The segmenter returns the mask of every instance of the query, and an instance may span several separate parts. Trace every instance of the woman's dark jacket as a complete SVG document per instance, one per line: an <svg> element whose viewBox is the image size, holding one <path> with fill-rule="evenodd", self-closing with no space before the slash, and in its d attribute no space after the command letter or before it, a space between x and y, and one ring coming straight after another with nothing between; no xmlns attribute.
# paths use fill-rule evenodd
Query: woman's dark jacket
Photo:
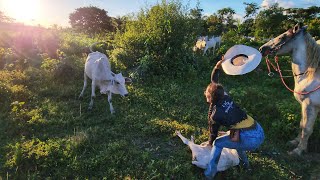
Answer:
<svg viewBox="0 0 320 180"><path fill-rule="evenodd" d="M217 138L218 134L218 131L221 125L230 128L230 126L234 125L238 123L247 118L247 116L246 112L239 108L236 104L231 98L230 96L225 93L223 97L218 99L217 102L214 102L210 104L208 115L208 121L210 134L209 139L209 144L212 145L213 141ZM218 83L220 73L220 69L214 68L213 72L212 73L212 80L214 83Z"/></svg>

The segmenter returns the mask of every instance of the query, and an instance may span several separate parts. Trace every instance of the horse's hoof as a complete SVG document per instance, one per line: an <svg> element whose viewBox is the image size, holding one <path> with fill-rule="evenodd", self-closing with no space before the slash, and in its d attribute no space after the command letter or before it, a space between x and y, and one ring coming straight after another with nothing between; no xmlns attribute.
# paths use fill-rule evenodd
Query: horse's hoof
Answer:
<svg viewBox="0 0 320 180"><path fill-rule="evenodd" d="M302 150L301 150L297 148L295 148L295 149L289 152L288 151L288 155L293 156L300 157L302 153Z"/></svg>

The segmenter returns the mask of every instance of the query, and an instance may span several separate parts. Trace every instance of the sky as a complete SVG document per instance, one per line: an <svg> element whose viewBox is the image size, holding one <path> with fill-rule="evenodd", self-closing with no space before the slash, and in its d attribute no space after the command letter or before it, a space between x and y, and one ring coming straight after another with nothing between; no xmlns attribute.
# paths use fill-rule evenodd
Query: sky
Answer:
<svg viewBox="0 0 320 180"><path fill-rule="evenodd" d="M56 24L63 27L69 26L69 14L75 11L76 8L88 6L95 6L99 8L107 10L109 16L116 17L139 12L141 8L147 8L160 2L163 0L0 0L0 10L6 15L13 18L18 22L31 25L37 25L39 24L47 27ZM301 8L306 8L312 6L320 6L320 0L199 0L200 4L200 8L202 8L205 15L210 15L217 12L217 10L227 7L234 9L236 13L235 18L239 18L241 20L245 13L245 7L244 2L251 3L255 3L262 7L266 8L275 3L278 3L281 7L288 8L296 7ZM183 4L188 6L190 9L196 7L198 0L182 0Z"/></svg>

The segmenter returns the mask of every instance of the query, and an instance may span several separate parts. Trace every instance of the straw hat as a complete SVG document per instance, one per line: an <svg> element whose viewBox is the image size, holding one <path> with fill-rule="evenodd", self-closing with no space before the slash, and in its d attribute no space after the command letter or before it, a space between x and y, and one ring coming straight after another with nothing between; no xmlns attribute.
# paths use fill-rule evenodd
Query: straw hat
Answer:
<svg viewBox="0 0 320 180"><path fill-rule="evenodd" d="M245 45L235 45L232 47L225 53L224 58L225 59L222 63L222 67L225 73L231 75L240 75L245 74L252 71L253 70L258 66L261 61L262 56L260 52L256 49Z"/></svg>

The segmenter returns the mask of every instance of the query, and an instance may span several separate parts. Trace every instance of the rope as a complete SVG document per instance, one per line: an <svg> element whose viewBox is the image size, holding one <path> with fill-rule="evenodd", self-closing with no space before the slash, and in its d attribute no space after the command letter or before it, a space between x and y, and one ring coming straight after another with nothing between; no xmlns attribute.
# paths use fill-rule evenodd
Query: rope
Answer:
<svg viewBox="0 0 320 180"><path fill-rule="evenodd" d="M282 75L280 67L278 62L278 58L279 57L275 56L275 60L277 67L274 66L268 58L267 56L266 59L267 65L269 72L268 76L271 72L273 74L270 69L270 65L267 63L270 63L274 69L274 70L278 72L280 76L282 82L287 89L292 92L300 95L306 95L311 93L319 89L320 89L320 85L314 89L310 91L308 91L302 92L304 91L299 92L292 90L285 82Z"/></svg>
<svg viewBox="0 0 320 180"><path fill-rule="evenodd" d="M272 71L271 73L270 64L274 70L278 72L280 70L278 69L277 69L275 65L268 59L268 55L265 59L266 59L266 62L269 74L268 72L268 76L272 77L274 74Z"/></svg>

